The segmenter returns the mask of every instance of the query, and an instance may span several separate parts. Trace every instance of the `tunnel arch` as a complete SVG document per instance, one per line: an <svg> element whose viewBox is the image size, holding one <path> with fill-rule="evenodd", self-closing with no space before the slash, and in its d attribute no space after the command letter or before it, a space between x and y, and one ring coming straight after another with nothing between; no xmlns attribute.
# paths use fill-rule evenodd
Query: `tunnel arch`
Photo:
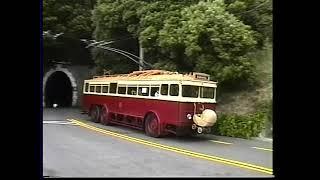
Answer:
<svg viewBox="0 0 320 180"><path fill-rule="evenodd" d="M65 96L70 95L70 99L66 99L66 101L71 101L63 105L65 106L76 106L78 98L77 91L77 84L75 79L72 73L66 68L62 67L59 64L58 66L54 68L49 70L45 75L43 79L43 107L50 107L50 102L51 100L47 98L52 98L52 96L50 97L47 96L55 92L51 91L48 88L52 87L52 83L61 83L61 84L66 92L63 92ZM64 79L63 75L64 76L66 77Z"/></svg>

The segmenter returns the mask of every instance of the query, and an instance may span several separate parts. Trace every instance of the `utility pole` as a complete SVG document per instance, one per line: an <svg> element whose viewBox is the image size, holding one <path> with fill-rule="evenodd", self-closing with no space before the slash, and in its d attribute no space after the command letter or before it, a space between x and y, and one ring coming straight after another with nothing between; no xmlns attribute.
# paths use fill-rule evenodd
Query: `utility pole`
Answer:
<svg viewBox="0 0 320 180"><path fill-rule="evenodd" d="M144 57L143 47L141 43L139 43L139 56L140 58L139 63L140 61L139 69L140 71L144 69L143 68L141 65L143 65L144 61L143 63L143 57L144 59L143 55Z"/></svg>

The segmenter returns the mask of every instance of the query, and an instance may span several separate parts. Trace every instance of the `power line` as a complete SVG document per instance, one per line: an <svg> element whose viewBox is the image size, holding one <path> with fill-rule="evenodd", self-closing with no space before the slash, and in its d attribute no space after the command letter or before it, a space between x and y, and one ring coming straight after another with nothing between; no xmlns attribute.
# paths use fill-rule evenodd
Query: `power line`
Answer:
<svg viewBox="0 0 320 180"><path fill-rule="evenodd" d="M260 7L267 3L268 2L270 1L268 0L266 0L266 1L262 3L259 5L258 5L255 7L251 9L240 13L236 13L235 15L239 15L254 11L255 10L256 10Z"/></svg>
<svg viewBox="0 0 320 180"><path fill-rule="evenodd" d="M87 44L88 45L84 48L90 48L92 47L99 48L117 53L122 55L128 58L136 63L140 66L144 68L150 68L154 67L149 63L144 60L141 60L141 58L129 52L123 50L105 46L113 43L130 39L134 39L136 37L128 36L121 39L112 40L105 42L107 41L98 41L94 40L80 39L80 41L81 41ZM43 36L52 37L55 39L59 36L63 35L65 33L51 34L50 30L48 31L43 31Z"/></svg>
<svg viewBox="0 0 320 180"><path fill-rule="evenodd" d="M128 58L136 63L140 66L144 68L148 68L146 67L152 68L152 64L149 63L144 60L140 62L141 59L137 56L133 54L123 50L109 47L105 46L119 41L127 40L125 39L131 39L135 37L128 37L130 38L126 38L115 40L107 41L102 41L90 40L82 39L80 40L88 44L86 47L87 48L93 47L98 48L99 48L117 53L122 55Z"/></svg>

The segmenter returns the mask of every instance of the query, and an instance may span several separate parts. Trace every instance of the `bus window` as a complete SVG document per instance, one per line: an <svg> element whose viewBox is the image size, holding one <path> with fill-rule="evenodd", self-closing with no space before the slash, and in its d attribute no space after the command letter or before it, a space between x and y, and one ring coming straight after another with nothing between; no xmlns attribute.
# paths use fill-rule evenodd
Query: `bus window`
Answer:
<svg viewBox="0 0 320 180"><path fill-rule="evenodd" d="M179 85L177 84L171 84L170 87L170 96L178 96L179 94Z"/></svg>
<svg viewBox="0 0 320 180"><path fill-rule="evenodd" d="M110 83L110 88L109 93L111 93L115 94L116 92L117 87L117 83Z"/></svg>
<svg viewBox="0 0 320 180"><path fill-rule="evenodd" d="M94 92L94 90L95 86L91 86L89 87L90 91L90 92Z"/></svg>
<svg viewBox="0 0 320 180"><path fill-rule="evenodd" d="M199 86L183 85L182 86L182 96L185 97L190 97L197 98L199 94Z"/></svg>
<svg viewBox="0 0 320 180"><path fill-rule="evenodd" d="M138 90L138 95L143 96L149 96L149 87L139 87Z"/></svg>
<svg viewBox="0 0 320 180"><path fill-rule="evenodd" d="M88 92L89 84L90 83L85 83L85 92Z"/></svg>
<svg viewBox="0 0 320 180"><path fill-rule="evenodd" d="M162 84L161 87L161 95L168 95L168 84Z"/></svg>
<svg viewBox="0 0 320 180"><path fill-rule="evenodd" d="M137 87L128 87L128 93L126 94L131 95L137 95Z"/></svg>
<svg viewBox="0 0 320 180"><path fill-rule="evenodd" d="M157 96L155 97L159 96L159 87L151 87L151 96L154 96L152 97Z"/></svg>
<svg viewBox="0 0 320 180"><path fill-rule="evenodd" d="M214 97L214 88L212 87L202 87L202 91L201 98L209 98L213 99Z"/></svg>
<svg viewBox="0 0 320 180"><path fill-rule="evenodd" d="M103 86L102 89L102 93L108 93L108 86Z"/></svg>
<svg viewBox="0 0 320 180"><path fill-rule="evenodd" d="M96 87L96 93L101 93L101 86L99 85L97 86Z"/></svg>
<svg viewBox="0 0 320 180"><path fill-rule="evenodd" d="M126 94L126 87L118 87L118 94Z"/></svg>

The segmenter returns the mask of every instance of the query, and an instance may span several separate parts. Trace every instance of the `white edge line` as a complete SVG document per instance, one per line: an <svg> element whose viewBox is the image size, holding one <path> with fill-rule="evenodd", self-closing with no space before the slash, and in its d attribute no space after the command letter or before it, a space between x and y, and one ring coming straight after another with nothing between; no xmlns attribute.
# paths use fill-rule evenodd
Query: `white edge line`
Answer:
<svg viewBox="0 0 320 180"><path fill-rule="evenodd" d="M261 150L270 151L274 151L271 149L265 148L253 147L252 148Z"/></svg>
<svg viewBox="0 0 320 180"><path fill-rule="evenodd" d="M210 140L210 141L218 143L225 144L229 145L233 143L231 143L225 142L213 140Z"/></svg>

